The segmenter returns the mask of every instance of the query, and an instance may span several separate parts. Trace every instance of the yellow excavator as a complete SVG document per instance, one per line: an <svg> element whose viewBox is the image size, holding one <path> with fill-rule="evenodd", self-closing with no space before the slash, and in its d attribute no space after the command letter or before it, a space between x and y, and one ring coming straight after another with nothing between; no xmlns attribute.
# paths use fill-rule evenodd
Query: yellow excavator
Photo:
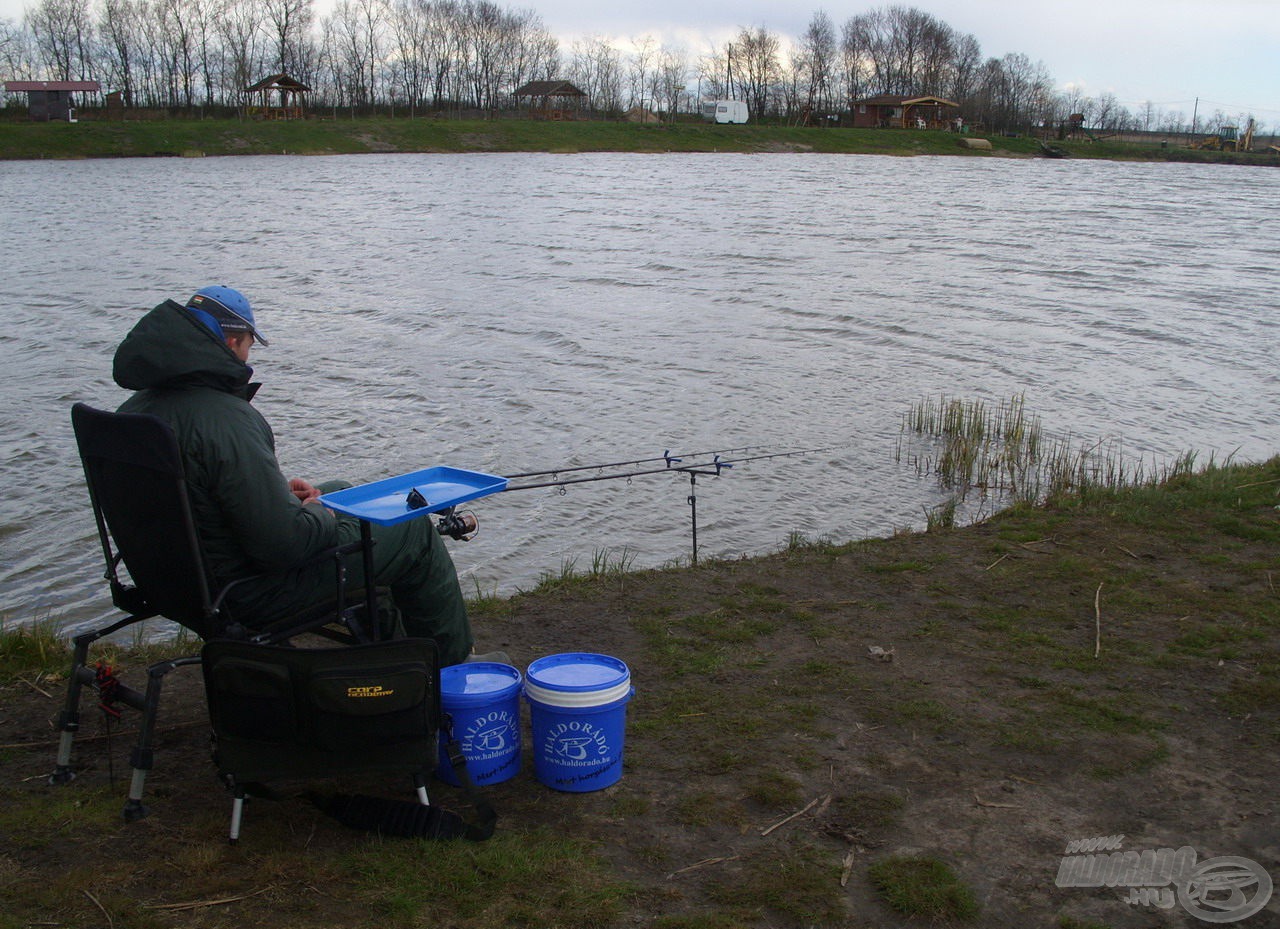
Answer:
<svg viewBox="0 0 1280 929"><path fill-rule="evenodd" d="M1250 118L1244 134L1238 135L1238 127L1231 125L1224 125L1220 127L1218 133L1192 143L1192 147L1197 149L1219 151L1252 151L1255 123L1254 119Z"/></svg>

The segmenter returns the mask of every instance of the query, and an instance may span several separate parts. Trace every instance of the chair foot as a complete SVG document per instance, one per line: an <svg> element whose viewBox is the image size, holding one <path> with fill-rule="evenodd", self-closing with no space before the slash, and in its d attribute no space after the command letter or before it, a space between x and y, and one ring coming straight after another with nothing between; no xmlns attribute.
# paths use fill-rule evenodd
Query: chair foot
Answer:
<svg viewBox="0 0 1280 929"><path fill-rule="evenodd" d="M48 779L49 786L59 786L67 784L76 778L77 772L69 766L65 765L58 765Z"/></svg>
<svg viewBox="0 0 1280 929"><path fill-rule="evenodd" d="M123 809L122 814L125 821L130 823L139 821L150 815L150 809L139 800L131 798L126 801Z"/></svg>

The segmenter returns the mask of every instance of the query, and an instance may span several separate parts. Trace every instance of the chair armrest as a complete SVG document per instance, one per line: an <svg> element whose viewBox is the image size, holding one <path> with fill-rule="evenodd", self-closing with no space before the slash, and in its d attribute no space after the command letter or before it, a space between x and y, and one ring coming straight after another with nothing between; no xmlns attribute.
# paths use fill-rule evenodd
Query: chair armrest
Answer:
<svg viewBox="0 0 1280 929"><path fill-rule="evenodd" d="M335 560L339 566L339 612L344 598L342 594L345 588L345 570L341 570L342 559L348 555L363 551L364 544L362 540L328 548L294 565L290 569L310 566L331 559ZM265 573L246 576L229 582L219 590L212 604L212 611L216 614L220 611L227 594L236 586L249 581L271 576ZM376 544L372 539L370 544Z"/></svg>

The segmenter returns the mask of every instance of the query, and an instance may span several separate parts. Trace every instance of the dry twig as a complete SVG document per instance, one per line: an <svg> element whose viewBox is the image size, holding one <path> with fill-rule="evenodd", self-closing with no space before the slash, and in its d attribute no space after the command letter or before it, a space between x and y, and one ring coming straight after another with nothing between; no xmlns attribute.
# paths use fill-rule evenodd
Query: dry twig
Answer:
<svg viewBox="0 0 1280 929"><path fill-rule="evenodd" d="M1100 594L1103 585L1100 583L1095 594L1094 607L1095 605L1095 659L1099 657L1100 653L1101 620L1100 611Z"/></svg>
<svg viewBox="0 0 1280 929"><path fill-rule="evenodd" d="M267 892L277 886L273 884L250 893L229 897L200 901L193 901L181 903L163 904L154 904L146 905L146 908L155 910L178 911L188 910L220 905L239 901L257 896Z"/></svg>
<svg viewBox="0 0 1280 929"><path fill-rule="evenodd" d="M1014 809L1018 808L1015 804L1006 804L990 802L982 800L975 790L974 795L975 802L980 806L990 808Z"/></svg>
<svg viewBox="0 0 1280 929"><path fill-rule="evenodd" d="M1264 486L1277 483L1280 483L1280 479L1273 479L1259 482L1236 485L1235 489L1245 489L1260 486Z"/></svg>
<svg viewBox="0 0 1280 929"><path fill-rule="evenodd" d="M855 851L851 849L842 862L842 871L840 879L840 886L845 888L850 878L856 855Z"/></svg>
<svg viewBox="0 0 1280 929"><path fill-rule="evenodd" d="M984 568L985 571L989 571L1000 563L1004 560L1009 557L1009 553L1002 554L1002 556L992 563Z"/></svg>
<svg viewBox="0 0 1280 929"><path fill-rule="evenodd" d="M109 927L114 927L114 923L110 914L94 894L82 888L82 892L93 902L106 918Z"/></svg>
<svg viewBox="0 0 1280 929"><path fill-rule="evenodd" d="M47 698L52 699L52 695L42 688L38 686L37 682L30 681L24 678L15 678L19 682L25 684L33 690Z"/></svg>
<svg viewBox="0 0 1280 929"><path fill-rule="evenodd" d="M681 874L704 867L729 861L739 860L740 856L733 856L715 857L702 860L691 865L666 875L669 880Z"/></svg>
<svg viewBox="0 0 1280 929"><path fill-rule="evenodd" d="M803 815L824 799L823 797L816 797L802 809L786 817L780 821L762 831L760 836L765 837L775 830L797 818ZM826 795L828 800L831 795Z"/></svg>

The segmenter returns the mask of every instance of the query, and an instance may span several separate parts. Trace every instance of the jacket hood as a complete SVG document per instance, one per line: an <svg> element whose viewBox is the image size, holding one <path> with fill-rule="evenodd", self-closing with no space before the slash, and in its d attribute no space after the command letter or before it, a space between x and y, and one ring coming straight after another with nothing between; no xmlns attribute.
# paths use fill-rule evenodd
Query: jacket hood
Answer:
<svg viewBox="0 0 1280 929"><path fill-rule="evenodd" d="M113 378L120 387L130 390L140 390L152 388L187 389L195 387L207 387L233 393L244 393L253 370L244 363L209 329L175 301L167 300L142 317L118 347L113 361Z"/></svg>

